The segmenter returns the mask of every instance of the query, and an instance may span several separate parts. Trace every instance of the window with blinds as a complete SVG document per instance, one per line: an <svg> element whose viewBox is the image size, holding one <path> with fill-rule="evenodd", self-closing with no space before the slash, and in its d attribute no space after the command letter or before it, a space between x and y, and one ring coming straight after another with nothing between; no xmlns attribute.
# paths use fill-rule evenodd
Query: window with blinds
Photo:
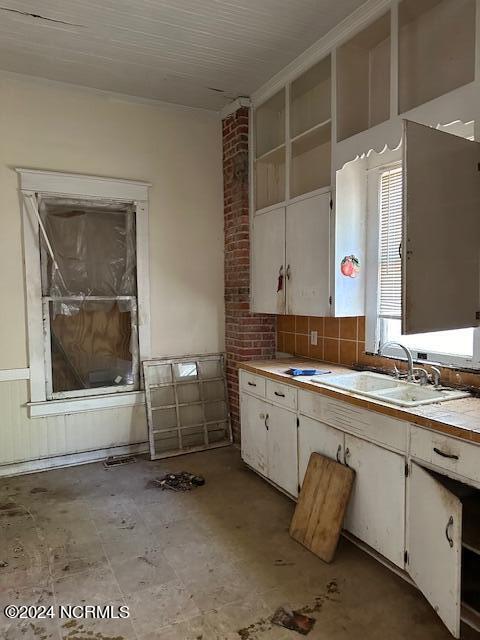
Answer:
<svg viewBox="0 0 480 640"><path fill-rule="evenodd" d="M387 170L380 175L380 204L379 275L379 292L378 296L379 308L379 317L384 318L397 319L401 318L401 252L402 230L402 167Z"/></svg>

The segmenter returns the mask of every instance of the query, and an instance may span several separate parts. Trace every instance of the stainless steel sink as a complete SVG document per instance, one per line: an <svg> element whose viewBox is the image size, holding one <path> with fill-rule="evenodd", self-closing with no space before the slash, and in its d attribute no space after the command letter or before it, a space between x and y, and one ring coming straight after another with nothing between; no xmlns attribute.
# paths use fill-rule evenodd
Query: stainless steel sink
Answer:
<svg viewBox="0 0 480 640"><path fill-rule="evenodd" d="M329 387L345 390L390 404L408 407L413 407L467 397L469 393L450 389L437 389L430 386L422 386L416 383L397 380L385 375L368 372L358 372L349 374L316 376L309 379L313 382Z"/></svg>

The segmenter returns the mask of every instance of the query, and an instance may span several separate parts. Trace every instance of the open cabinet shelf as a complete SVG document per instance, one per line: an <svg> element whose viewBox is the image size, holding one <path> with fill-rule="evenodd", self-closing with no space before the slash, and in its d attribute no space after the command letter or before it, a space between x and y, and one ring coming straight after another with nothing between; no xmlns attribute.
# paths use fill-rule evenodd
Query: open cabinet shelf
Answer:
<svg viewBox="0 0 480 640"><path fill-rule="evenodd" d="M285 97L285 89L282 89L264 103L255 109L255 156L257 159L276 149L285 143L285 116L286 112Z"/></svg>
<svg viewBox="0 0 480 640"><path fill-rule="evenodd" d="M390 29L390 13L386 13L343 45L337 51L337 122L338 140L340 141L389 119L390 115L390 50L391 46Z"/></svg>
<svg viewBox="0 0 480 640"><path fill-rule="evenodd" d="M286 184L285 180L286 168L286 153L285 144L263 155L255 161L255 204L257 210L285 201L285 194Z"/></svg>
<svg viewBox="0 0 480 640"><path fill-rule="evenodd" d="M422 0L402 0L399 5L399 109L401 113L451 91L474 80L475 52L475 0Z"/></svg>
<svg viewBox="0 0 480 640"><path fill-rule="evenodd" d="M294 139L330 119L331 115L331 58L328 56L312 67L293 82L290 89L290 138Z"/></svg>
<svg viewBox="0 0 480 640"><path fill-rule="evenodd" d="M290 193L291 198L329 186L331 181L331 129L330 120L320 126L315 127L306 133L299 136L292 142Z"/></svg>

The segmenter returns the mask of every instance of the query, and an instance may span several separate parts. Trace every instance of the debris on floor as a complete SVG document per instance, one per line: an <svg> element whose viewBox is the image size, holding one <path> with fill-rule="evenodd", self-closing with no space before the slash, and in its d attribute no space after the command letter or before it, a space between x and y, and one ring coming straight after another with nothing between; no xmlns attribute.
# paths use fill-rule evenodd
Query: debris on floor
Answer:
<svg viewBox="0 0 480 640"><path fill-rule="evenodd" d="M106 470L127 464L131 464L136 462L135 456L129 455L118 455L116 456L110 456L105 459L103 463Z"/></svg>
<svg viewBox="0 0 480 640"><path fill-rule="evenodd" d="M182 491L188 491L196 487L205 485L205 479L201 476L190 473L190 472L183 471L179 473L168 473L162 477L153 480L152 484L164 490L166 489L177 492Z"/></svg>
<svg viewBox="0 0 480 640"><path fill-rule="evenodd" d="M290 630L295 631L302 635L307 635L312 629L316 621L315 618L310 617L298 611L292 611L284 607L279 607L275 612L272 618L272 623Z"/></svg>

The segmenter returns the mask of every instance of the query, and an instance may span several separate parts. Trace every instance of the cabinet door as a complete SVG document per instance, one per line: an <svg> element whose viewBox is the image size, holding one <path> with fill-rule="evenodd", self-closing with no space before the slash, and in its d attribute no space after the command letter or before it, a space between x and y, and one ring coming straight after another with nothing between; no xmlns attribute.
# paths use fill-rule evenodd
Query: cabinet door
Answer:
<svg viewBox="0 0 480 640"><path fill-rule="evenodd" d="M404 142L404 225L402 327L402 333L409 334L477 326L476 313L480 309L479 302L480 173L478 169L480 161L480 144L412 122L405 121Z"/></svg>
<svg viewBox="0 0 480 640"><path fill-rule="evenodd" d="M293 496L298 496L298 470L297 447L297 421L296 414L276 406L269 405L267 411L268 441L268 478Z"/></svg>
<svg viewBox="0 0 480 640"><path fill-rule="evenodd" d="M450 631L456 638L460 638L461 572L462 507L460 500L442 485L429 473L413 462L408 482L408 516L407 535L408 571L410 575Z"/></svg>
<svg viewBox="0 0 480 640"><path fill-rule="evenodd" d="M255 216L253 222L252 267L252 311L259 313L278 314L285 314L285 208L281 207L263 214ZM283 288L278 292L279 275L283 275Z"/></svg>
<svg viewBox="0 0 480 640"><path fill-rule="evenodd" d="M286 239L287 313L298 315L312 315L323 316L329 314L329 258L330 236L330 192L302 200L287 207L286 218Z"/></svg>
<svg viewBox="0 0 480 640"><path fill-rule="evenodd" d="M343 462L344 434L341 432L320 422L304 416L300 416L299 420L298 435L298 484L302 487L303 481L311 454L315 452L322 454L330 458Z"/></svg>
<svg viewBox="0 0 480 640"><path fill-rule="evenodd" d="M352 493L345 520L345 528L396 565L404 568L405 530L405 457L349 435L345 434L345 461L356 473Z"/></svg>
<svg viewBox="0 0 480 640"><path fill-rule="evenodd" d="M250 466L257 471L265 476L268 476L267 453L267 431L265 423L267 411L267 406L265 402L257 398L241 392L240 399L241 425L241 451L242 459Z"/></svg>

